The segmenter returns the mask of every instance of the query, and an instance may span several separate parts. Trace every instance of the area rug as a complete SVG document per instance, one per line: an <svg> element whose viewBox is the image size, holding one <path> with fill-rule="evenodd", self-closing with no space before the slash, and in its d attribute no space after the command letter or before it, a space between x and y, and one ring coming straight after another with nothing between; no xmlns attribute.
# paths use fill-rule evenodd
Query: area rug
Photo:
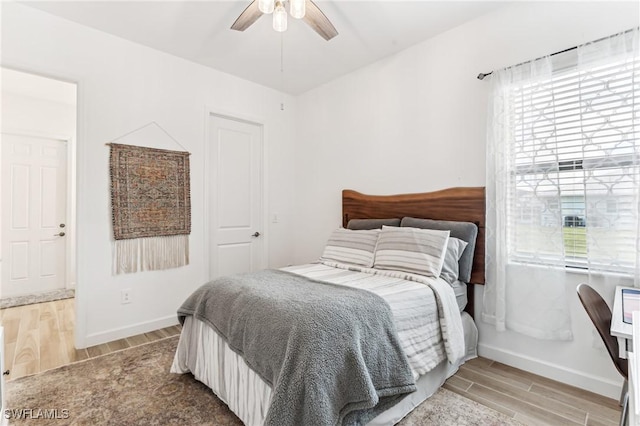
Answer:
<svg viewBox="0 0 640 426"><path fill-rule="evenodd" d="M58 289L50 291L20 296L10 297L0 299L0 309L2 309L30 304L41 303L72 298L75 296L75 289Z"/></svg>
<svg viewBox="0 0 640 426"><path fill-rule="evenodd" d="M191 231L190 176L189 153L184 152L110 143L111 205L112 209L113 231L115 242L114 273L122 273L173 268L188 264L188 236Z"/></svg>
<svg viewBox="0 0 640 426"><path fill-rule="evenodd" d="M36 424L35 418L48 425L195 425L242 426L241 421L206 387L189 374L179 375L168 373L179 336L174 336L166 339L124 350L34 375L8 381L6 385L7 406L11 424ZM434 396L422 404L401 422L402 426L447 425L484 426L520 424L491 409L444 389L440 389Z"/></svg>

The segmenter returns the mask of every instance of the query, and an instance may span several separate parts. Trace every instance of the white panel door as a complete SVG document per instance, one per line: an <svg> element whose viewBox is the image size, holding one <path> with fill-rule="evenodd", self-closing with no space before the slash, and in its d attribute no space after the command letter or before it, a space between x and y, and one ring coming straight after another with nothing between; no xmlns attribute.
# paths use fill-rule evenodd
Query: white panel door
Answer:
<svg viewBox="0 0 640 426"><path fill-rule="evenodd" d="M66 165L67 154L66 141L2 133L2 183L1 187L2 207L2 298L47 291L65 287L66 251L66 239L65 235L67 194Z"/></svg>
<svg viewBox="0 0 640 426"><path fill-rule="evenodd" d="M210 230L210 277L214 278L237 273L248 272L263 268L263 240L262 141L262 128L257 125L211 115L209 126L210 151L209 168Z"/></svg>

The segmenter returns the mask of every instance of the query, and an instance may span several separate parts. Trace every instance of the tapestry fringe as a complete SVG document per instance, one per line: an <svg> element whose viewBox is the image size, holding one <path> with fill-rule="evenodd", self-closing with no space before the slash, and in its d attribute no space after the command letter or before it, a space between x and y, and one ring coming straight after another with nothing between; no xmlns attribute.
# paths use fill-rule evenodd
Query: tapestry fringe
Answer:
<svg viewBox="0 0 640 426"><path fill-rule="evenodd" d="M115 274L130 273L141 271L161 270L180 267L189 264L189 242L188 235L175 235L171 236L148 237L133 239L115 240L115 246L113 263Z"/></svg>

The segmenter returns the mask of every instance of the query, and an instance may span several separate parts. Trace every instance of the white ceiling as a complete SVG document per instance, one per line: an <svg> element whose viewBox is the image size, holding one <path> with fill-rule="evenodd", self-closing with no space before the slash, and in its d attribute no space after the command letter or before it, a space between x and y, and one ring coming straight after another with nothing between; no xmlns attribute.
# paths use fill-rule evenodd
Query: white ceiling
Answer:
<svg viewBox="0 0 640 426"><path fill-rule="evenodd" d="M504 2L475 1L403 1L397 0L375 1L315 1L338 30L339 35L330 41L325 41L302 21L289 18L289 29L282 36L271 28L271 15L263 16L244 32L232 31L230 26L251 0L217 1L29 1L25 4L76 22L207 66L254 82L293 94L299 94L427 39L505 4ZM280 73L280 42L284 45L284 74Z"/></svg>

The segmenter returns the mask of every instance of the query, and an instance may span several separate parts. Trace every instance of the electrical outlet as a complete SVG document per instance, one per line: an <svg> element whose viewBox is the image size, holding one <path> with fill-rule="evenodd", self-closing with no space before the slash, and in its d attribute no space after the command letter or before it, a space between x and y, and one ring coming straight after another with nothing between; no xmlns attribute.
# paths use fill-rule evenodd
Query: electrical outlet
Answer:
<svg viewBox="0 0 640 426"><path fill-rule="evenodd" d="M121 304L127 304L131 303L131 289L128 288L126 289L121 290Z"/></svg>

